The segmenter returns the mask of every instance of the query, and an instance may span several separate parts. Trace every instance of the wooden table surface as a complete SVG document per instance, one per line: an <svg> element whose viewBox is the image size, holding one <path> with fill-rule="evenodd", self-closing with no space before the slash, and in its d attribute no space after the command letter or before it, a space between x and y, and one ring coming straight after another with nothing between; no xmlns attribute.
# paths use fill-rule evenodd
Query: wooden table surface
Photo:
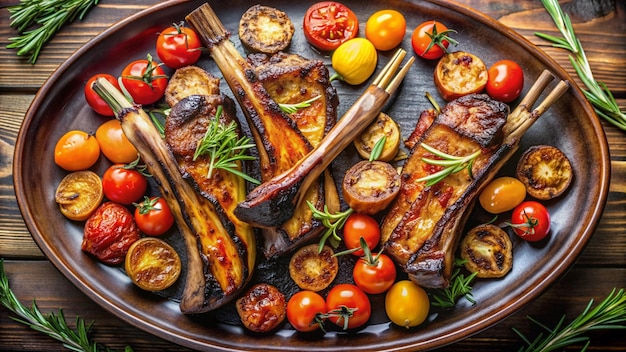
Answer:
<svg viewBox="0 0 626 352"><path fill-rule="evenodd" d="M13 151L22 119L37 91L52 72L81 45L115 22L159 2L155 0L104 0L82 21L65 28L43 51L36 65L30 65L15 55L15 51L6 49L8 38L17 34L9 28L9 15L6 9L0 10L0 258L4 258L6 271L12 288L22 302L29 305L34 298L43 312L62 310L71 325L77 316L96 323L92 331L94 340L116 350L130 344L136 351L184 351L181 347L142 331L118 319L96 304L78 290L55 269L38 248L26 228L14 195L12 172ZM570 271L536 300L497 325L443 349L447 351L511 351L521 346L521 340L511 329L515 327L534 336L537 331L529 321L527 315L552 325L565 313L569 321L581 312L591 298L598 302L614 288L626 288L626 133L603 122L611 153L611 182L607 205L593 238ZM622 108L626 107L626 3L622 0L605 1L576 0L561 2L564 9L570 14L597 79L607 84ZM465 4L504 23L538 45L564 67L581 84L567 59L567 52L552 48L533 34L539 28L554 28L539 0L460 0ZM63 346L48 337L12 320L10 312L0 306L0 351L63 351ZM592 339L590 351L626 350L626 336L620 331L600 331L589 335ZM0 0L3 7L17 1ZM606 5L613 10L607 11L593 3ZM571 350L581 350L579 345Z"/></svg>

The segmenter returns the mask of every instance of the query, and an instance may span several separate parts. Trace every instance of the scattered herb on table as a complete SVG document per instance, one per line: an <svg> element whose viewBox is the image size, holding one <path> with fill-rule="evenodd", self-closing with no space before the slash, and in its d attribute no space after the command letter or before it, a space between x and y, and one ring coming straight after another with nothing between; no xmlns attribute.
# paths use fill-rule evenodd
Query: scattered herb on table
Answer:
<svg viewBox="0 0 626 352"><path fill-rule="evenodd" d="M583 350L586 350L590 343L589 338L581 335L595 330L618 329L626 329L626 295L623 289L613 290L599 305L592 309L593 298L588 304L583 312L567 326L563 327L565 316L561 317L556 326L552 329L532 318L527 317L533 322L548 332L548 335L539 334L532 342L516 329L513 329L515 333L521 337L528 346L520 348L519 352L544 352L556 350L561 350L570 344L585 342Z"/></svg>
<svg viewBox="0 0 626 352"><path fill-rule="evenodd" d="M574 54L569 56L571 63L577 74L588 90L583 90L587 98L594 107L597 114L615 126L626 131L626 112L621 111L615 99L610 91L604 83L596 81L594 78L588 61L579 39L576 36L569 16L563 12L557 0L541 0L544 6L555 22L556 26L564 37L557 37L541 33L535 33L535 35L541 38L552 42L554 47L565 49Z"/></svg>
<svg viewBox="0 0 626 352"><path fill-rule="evenodd" d="M8 7L10 15L10 26L19 32L19 36L15 37L9 38L10 43L6 48L13 49L17 49L17 56L29 56L28 63L35 64L42 48L65 24L72 22L77 18L81 21L88 11L98 4L99 0L21 0L19 4Z"/></svg>
<svg viewBox="0 0 626 352"><path fill-rule="evenodd" d="M72 330L67 324L62 309L57 313L52 312L48 314L42 314L34 300L30 308L21 304L9 286L8 278L4 270L4 261L0 257L0 304L18 316L19 317L10 317L16 321L22 323L39 332L46 334L52 338L63 343L63 346L72 351L81 352L98 352L102 351L111 352L115 351L91 341L88 336L89 331L93 323L86 324L84 320L78 317L76 319L76 330ZM133 352L132 348L126 345L125 352Z"/></svg>

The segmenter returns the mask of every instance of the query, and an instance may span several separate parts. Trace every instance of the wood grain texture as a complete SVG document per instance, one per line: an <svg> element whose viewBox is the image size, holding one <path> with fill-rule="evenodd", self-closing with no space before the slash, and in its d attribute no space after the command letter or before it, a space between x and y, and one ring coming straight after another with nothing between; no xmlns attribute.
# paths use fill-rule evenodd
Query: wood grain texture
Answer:
<svg viewBox="0 0 626 352"><path fill-rule="evenodd" d="M129 344L137 351L183 351L187 350L124 323L100 307L80 292L48 262L30 236L21 217L13 191L12 168L13 149L22 119L37 91L53 71L79 47L114 23L159 2L155 0L117 1L104 0L82 21L68 26L44 49L36 66L28 64L5 47L16 32L8 27L9 20L7 9L0 10L0 258L6 258L5 267L13 289L23 302L28 303L35 299L44 312L62 308L71 324L76 314L95 323L92 333L95 340L118 350ZM626 133L603 122L611 153L611 180L608 201L596 233L571 271L537 300L499 324L470 338L442 349L446 351L504 351L517 350L521 340L510 330L514 327L534 337L539 331L525 316L530 315L551 326L564 313L569 319L580 313L590 299L599 301L615 287L626 287ZM612 91L622 109L626 107L626 1L600 1L616 8L604 16L591 18L582 3L590 0L560 1L572 17L575 29L585 49L596 79L605 83ZM501 21L541 48L569 72L577 84L581 84L568 60L569 52L554 48L533 34L537 31L558 35L551 20L538 0L523 0L508 2L497 0L460 0L466 5ZM0 307L0 351L66 351L58 343L12 320L7 310ZM593 350L626 350L626 339L621 332L598 332L590 335ZM566 350L580 350L581 346L574 346ZM2 6L16 1L2 1Z"/></svg>

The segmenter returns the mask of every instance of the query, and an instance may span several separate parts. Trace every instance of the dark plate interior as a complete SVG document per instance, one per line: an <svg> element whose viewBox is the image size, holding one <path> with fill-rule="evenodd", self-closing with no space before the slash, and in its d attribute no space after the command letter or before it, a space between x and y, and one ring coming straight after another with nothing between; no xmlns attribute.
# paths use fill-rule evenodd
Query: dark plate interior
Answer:
<svg viewBox="0 0 626 352"><path fill-rule="evenodd" d="M14 182L19 205L32 236L54 265L74 284L95 301L122 319L149 332L187 347L201 349L305 350L361 351L366 350L433 348L457 341L500 321L539 295L571 266L592 235L606 201L610 165L606 141L600 123L580 91L574 86L532 127L523 139L518 153L535 144L552 144L563 150L573 162L575 178L569 191L559 199L548 204L553 219L550 237L537 245L515 240L514 268L504 279L475 282L473 293L478 303L473 306L462 300L454 310L433 316L428 324L409 330L392 326L382 320L354 334L330 333L312 338L295 333L287 327L269 336L251 335L238 326L216 322L210 316L188 317L181 314L176 302L136 289L120 269L102 265L80 251L82 224L68 221L55 209L54 190L65 173L54 164L52 158L55 141L69 129L81 129L93 132L103 119L95 115L85 103L82 92L86 80L95 73L108 72L117 75L128 61L144 57L147 52L154 54L155 34L171 23L180 21L204 1L173 1L163 3L116 24L81 48L54 73L39 92L26 115L17 142L14 161ZM495 21L453 2L401 1L388 0L372 2L343 1L360 17L362 36L367 16L382 8L396 8L406 16L408 32L402 46L411 54L410 33L421 21L437 18L458 31L459 50L469 51L481 57L488 66L499 59L512 58L524 67L526 90L545 67L562 79L569 78L563 69L523 38ZM427 90L438 98L432 80L434 64L418 58L405 82L384 110L400 122L405 139L412 130L420 110L431 107L423 95ZM296 25L296 34L289 50L311 58L330 59L319 54L307 44L301 30L301 19L309 3L268 0L263 3L287 12ZM256 2L245 1L210 2L228 29L235 33L241 13ZM339 117L348 108L365 87L351 87L336 81L340 97ZM221 76L210 58L204 56L200 65ZM392 53L379 53L379 70ZM94 169L102 174L107 164L103 160ZM502 170L503 174L512 173L509 165ZM234 35L232 41L244 52ZM223 92L233 96L224 83ZM171 233L169 239L175 241L176 233Z"/></svg>

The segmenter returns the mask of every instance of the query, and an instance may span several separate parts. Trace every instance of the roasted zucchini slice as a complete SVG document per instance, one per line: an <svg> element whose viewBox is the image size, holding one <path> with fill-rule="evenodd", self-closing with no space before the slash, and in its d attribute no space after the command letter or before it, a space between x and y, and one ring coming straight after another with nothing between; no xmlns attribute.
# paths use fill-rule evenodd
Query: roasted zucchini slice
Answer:
<svg viewBox="0 0 626 352"><path fill-rule="evenodd" d="M335 278L339 270L337 258L334 256L334 252L329 246L323 246L321 252L317 252L319 248L318 244L311 244L301 248L293 254L289 264L289 273L293 281L303 290L320 291L329 286Z"/></svg>
<svg viewBox="0 0 626 352"><path fill-rule="evenodd" d="M239 28L239 36L241 41L245 46L253 51L269 54L273 54L278 52L287 48L291 42L294 31L294 26L291 20L286 13L274 8L257 4L249 8L243 15L240 21Z"/></svg>
<svg viewBox="0 0 626 352"><path fill-rule="evenodd" d="M547 145L537 145L530 148L524 152L518 163L516 173L517 177L526 187L527 193L533 197L540 200L548 200L559 196L564 193L571 183L573 176L573 170L570 162L566 155L559 149L555 147Z"/></svg>
<svg viewBox="0 0 626 352"><path fill-rule="evenodd" d="M385 137L385 143L381 153L377 160L389 162L395 158L399 150L401 138L400 130L398 124L388 115L381 112L374 122L373 122L355 139L353 143L360 156L364 159L369 159L373 149L377 142L383 137Z"/></svg>
<svg viewBox="0 0 626 352"><path fill-rule="evenodd" d="M503 229L491 224L482 224L470 230L463 239L460 245L460 253L462 259L466 260L465 265L466 269L471 272L477 272L476 277L483 278L497 278L502 277L508 273L512 267L513 259L512 244L508 234Z"/></svg>

